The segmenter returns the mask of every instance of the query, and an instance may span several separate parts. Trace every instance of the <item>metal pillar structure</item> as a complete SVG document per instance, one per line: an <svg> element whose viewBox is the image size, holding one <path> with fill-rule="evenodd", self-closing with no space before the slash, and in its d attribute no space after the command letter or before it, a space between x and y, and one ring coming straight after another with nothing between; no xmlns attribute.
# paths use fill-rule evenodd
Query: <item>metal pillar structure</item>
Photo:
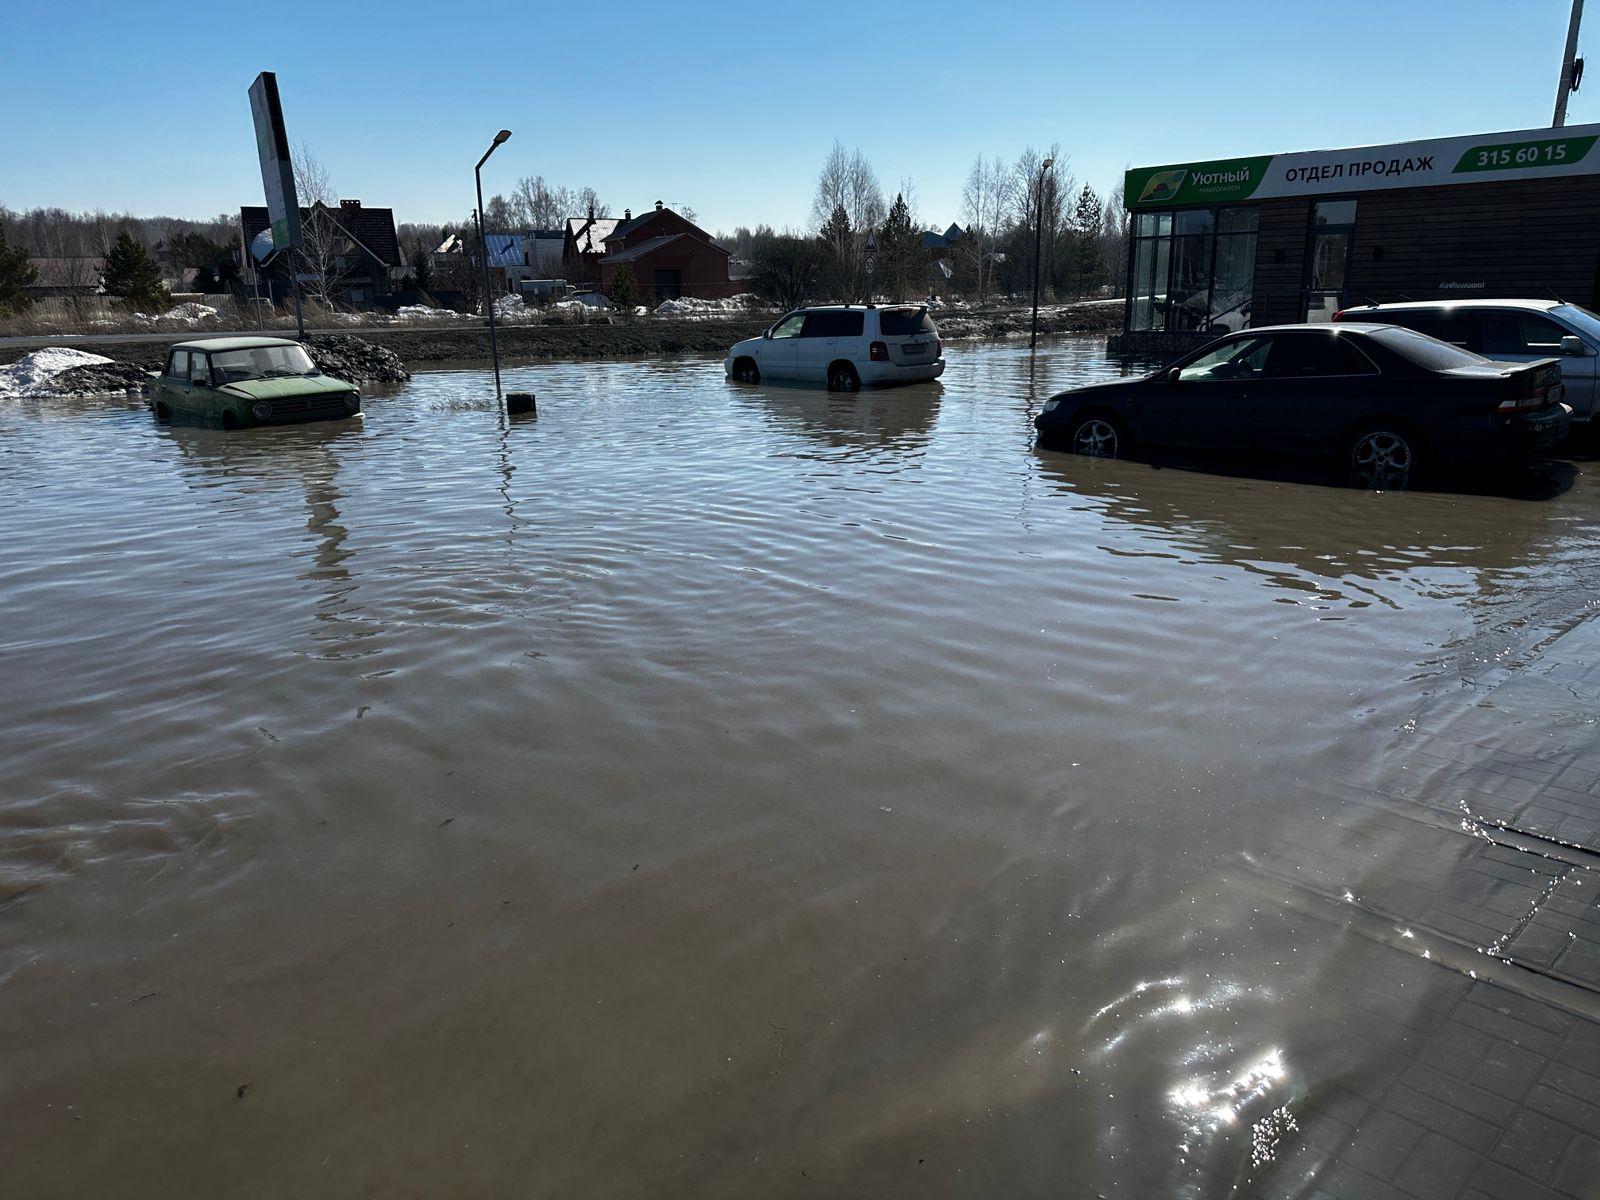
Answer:
<svg viewBox="0 0 1600 1200"><path fill-rule="evenodd" d="M1576 55L1578 35L1582 16L1583 0L1573 0L1572 8L1556 97L1552 126L1558 128L1565 125L1568 100L1571 91L1576 89L1581 69Z"/></svg>

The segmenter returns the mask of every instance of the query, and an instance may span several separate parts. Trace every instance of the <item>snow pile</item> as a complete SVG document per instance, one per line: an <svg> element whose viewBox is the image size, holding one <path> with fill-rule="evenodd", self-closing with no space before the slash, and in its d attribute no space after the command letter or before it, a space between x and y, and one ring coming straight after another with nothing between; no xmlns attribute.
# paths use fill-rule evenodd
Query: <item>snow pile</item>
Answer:
<svg viewBox="0 0 1600 1200"><path fill-rule="evenodd" d="M12 364L0 367L0 399L49 394L52 381L63 371L82 366L110 364L114 361L106 357L70 348L52 347L28 353Z"/></svg>
<svg viewBox="0 0 1600 1200"><path fill-rule="evenodd" d="M397 318L404 320L442 320L455 319L461 315L450 309L434 308L423 305L406 305L400 307L396 313Z"/></svg>
<svg viewBox="0 0 1600 1200"><path fill-rule="evenodd" d="M686 297L664 301L656 310L657 315L690 319L715 319L745 314L758 300L753 294L746 293L732 297L712 300Z"/></svg>
<svg viewBox="0 0 1600 1200"><path fill-rule="evenodd" d="M614 307L606 297L597 293L585 293L578 296L554 302L546 307L549 312L581 315L588 312L608 310Z"/></svg>
<svg viewBox="0 0 1600 1200"><path fill-rule="evenodd" d="M139 311L133 314L134 321L141 324L152 325L167 322L189 327L194 327L216 321L220 315L216 308L196 302L185 302L177 305L162 314L145 314Z"/></svg>
<svg viewBox="0 0 1600 1200"><path fill-rule="evenodd" d="M219 318L219 309L197 302L187 302L175 306L162 315L164 319L194 324Z"/></svg>
<svg viewBox="0 0 1600 1200"><path fill-rule="evenodd" d="M523 320L529 315L527 307L520 295L505 294L495 300L495 315L498 320L511 321Z"/></svg>

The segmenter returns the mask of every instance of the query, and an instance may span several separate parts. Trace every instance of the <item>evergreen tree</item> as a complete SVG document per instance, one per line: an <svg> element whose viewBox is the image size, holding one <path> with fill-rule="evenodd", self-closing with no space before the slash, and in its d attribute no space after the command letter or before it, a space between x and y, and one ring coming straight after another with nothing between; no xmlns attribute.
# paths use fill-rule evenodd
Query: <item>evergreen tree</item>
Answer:
<svg viewBox="0 0 1600 1200"><path fill-rule="evenodd" d="M819 232L819 240L826 248L828 256L824 278L818 282L823 291L835 298L854 299L855 238L847 212L842 204L837 204Z"/></svg>
<svg viewBox="0 0 1600 1200"><path fill-rule="evenodd" d="M144 245L124 230L118 236L105 260L104 285L107 294L124 297L139 306L164 308L170 302L170 296L162 280L159 267Z"/></svg>
<svg viewBox="0 0 1600 1200"><path fill-rule="evenodd" d="M1082 294L1095 288L1099 284L1100 242L1103 224L1103 207L1098 196L1086 182L1079 194L1072 219L1073 235L1073 264L1078 292Z"/></svg>
<svg viewBox="0 0 1600 1200"><path fill-rule="evenodd" d="M929 264L922 247L920 234L912 222L909 208L902 194L897 194L879 235L877 280L881 289L899 299L904 299L908 291L918 295L925 290Z"/></svg>
<svg viewBox="0 0 1600 1200"><path fill-rule="evenodd" d="M419 240L411 248L411 259L414 284L419 291L426 292L430 291L433 284L431 256L425 243Z"/></svg>
<svg viewBox="0 0 1600 1200"><path fill-rule="evenodd" d="M27 251L21 247L12 248L8 246L3 229L0 229L0 314L20 312L32 303L25 289L37 279L37 270L30 264Z"/></svg>
<svg viewBox="0 0 1600 1200"><path fill-rule="evenodd" d="M618 265L613 272L608 295L614 305L631 313L632 309L640 303L640 295L637 283L630 264L625 262Z"/></svg>

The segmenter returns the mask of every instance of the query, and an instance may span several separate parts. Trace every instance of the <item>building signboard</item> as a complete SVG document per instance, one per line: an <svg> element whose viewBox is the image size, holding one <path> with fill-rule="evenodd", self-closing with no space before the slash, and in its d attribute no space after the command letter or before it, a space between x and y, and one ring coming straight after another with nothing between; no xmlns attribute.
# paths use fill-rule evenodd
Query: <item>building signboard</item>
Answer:
<svg viewBox="0 0 1600 1200"><path fill-rule="evenodd" d="M1249 157L1133 169L1126 172L1124 196L1128 209L1203 206L1273 198L1352 193L1376 190L1594 174L1600 173L1600 155L1595 150L1600 124L1406 142L1379 146Z"/></svg>
<svg viewBox="0 0 1600 1200"><path fill-rule="evenodd" d="M262 71L248 89L251 104L274 251L302 246L299 208L289 147L274 73Z"/></svg>

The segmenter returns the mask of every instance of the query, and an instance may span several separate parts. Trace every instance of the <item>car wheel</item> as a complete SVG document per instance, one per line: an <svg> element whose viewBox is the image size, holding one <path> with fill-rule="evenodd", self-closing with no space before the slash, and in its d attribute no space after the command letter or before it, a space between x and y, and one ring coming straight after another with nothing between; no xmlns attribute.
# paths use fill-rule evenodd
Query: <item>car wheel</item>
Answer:
<svg viewBox="0 0 1600 1200"><path fill-rule="evenodd" d="M224 410L221 419L222 428L225 430L236 430L240 428L240 422L236 415L230 410Z"/></svg>
<svg viewBox="0 0 1600 1200"><path fill-rule="evenodd" d="M759 384L761 380L760 370L753 360L747 358L739 360L735 365L734 372L734 378L739 382L747 384Z"/></svg>
<svg viewBox="0 0 1600 1200"><path fill-rule="evenodd" d="M827 383L829 391L844 392L854 392L859 390L860 386L859 377L854 367L848 363L838 363L830 367Z"/></svg>
<svg viewBox="0 0 1600 1200"><path fill-rule="evenodd" d="M1359 432L1351 444L1350 465L1354 485L1371 490L1400 490L1407 486L1415 472L1417 456L1414 437L1389 426L1374 426Z"/></svg>
<svg viewBox="0 0 1600 1200"><path fill-rule="evenodd" d="M1092 414L1076 419L1071 427L1068 443L1074 453L1091 457L1116 459L1120 457L1127 451L1127 437L1118 423L1107 415Z"/></svg>
<svg viewBox="0 0 1600 1200"><path fill-rule="evenodd" d="M153 403L152 407L155 417L161 420L169 420L171 416L170 410L167 404L163 401L158 400Z"/></svg>

